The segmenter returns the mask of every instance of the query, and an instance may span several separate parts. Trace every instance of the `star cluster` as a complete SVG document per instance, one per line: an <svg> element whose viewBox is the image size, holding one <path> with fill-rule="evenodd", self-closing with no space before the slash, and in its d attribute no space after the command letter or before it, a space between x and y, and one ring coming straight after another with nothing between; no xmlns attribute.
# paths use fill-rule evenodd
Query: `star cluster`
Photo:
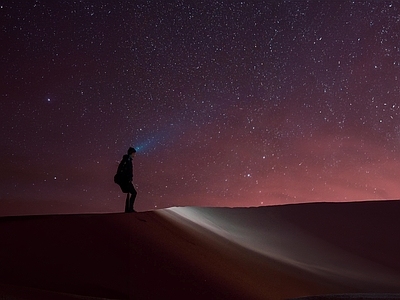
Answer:
<svg viewBox="0 0 400 300"><path fill-rule="evenodd" d="M400 31L400 4L395 1L284 1L77 1L13 1L0 5L1 25L1 136L0 197L3 214L63 212L122 211L124 197L112 180L118 162L130 145L139 150L135 160L135 183L138 189L137 208L142 210L181 205L216 206L252 206L315 201L341 201L398 198L400 127L399 121Z"/></svg>

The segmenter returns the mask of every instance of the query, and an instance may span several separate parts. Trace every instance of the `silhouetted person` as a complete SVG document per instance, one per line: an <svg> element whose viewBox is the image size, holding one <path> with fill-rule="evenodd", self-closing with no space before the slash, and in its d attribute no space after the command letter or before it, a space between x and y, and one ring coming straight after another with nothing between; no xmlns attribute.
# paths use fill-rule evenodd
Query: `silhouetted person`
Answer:
<svg viewBox="0 0 400 300"><path fill-rule="evenodd" d="M130 147L127 152L123 157L118 167L117 173L114 178L114 180L120 187L123 192L127 194L125 208L125 212L135 212L134 208L134 204L137 192L132 183L133 179L133 164L132 162L136 152L135 148Z"/></svg>

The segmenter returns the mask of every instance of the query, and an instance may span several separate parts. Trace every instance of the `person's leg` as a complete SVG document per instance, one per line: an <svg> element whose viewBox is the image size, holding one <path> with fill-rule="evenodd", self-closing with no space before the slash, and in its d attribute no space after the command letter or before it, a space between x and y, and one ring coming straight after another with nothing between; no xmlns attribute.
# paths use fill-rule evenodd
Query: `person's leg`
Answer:
<svg viewBox="0 0 400 300"><path fill-rule="evenodd" d="M125 212L129 212L129 203L130 197L129 193L127 193L125 207Z"/></svg>
<svg viewBox="0 0 400 300"><path fill-rule="evenodd" d="M136 189L134 188L133 184L130 184L129 192L131 195L129 202L129 211L131 211L131 212L135 211L134 208L134 204L137 193Z"/></svg>

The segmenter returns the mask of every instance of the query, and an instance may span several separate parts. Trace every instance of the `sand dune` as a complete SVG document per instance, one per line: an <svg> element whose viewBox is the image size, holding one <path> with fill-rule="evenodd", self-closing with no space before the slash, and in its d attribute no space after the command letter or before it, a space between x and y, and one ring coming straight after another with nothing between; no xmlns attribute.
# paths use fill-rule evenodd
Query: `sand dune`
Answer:
<svg viewBox="0 0 400 300"><path fill-rule="evenodd" d="M400 201L395 201L332 204L322 203L253 208L204 208L186 207L131 214L56 215L48 216L0 217L0 299L171 299L181 297L193 299L286 299L320 295L358 293L373 293L395 297L400 291L400 242L398 237Z"/></svg>

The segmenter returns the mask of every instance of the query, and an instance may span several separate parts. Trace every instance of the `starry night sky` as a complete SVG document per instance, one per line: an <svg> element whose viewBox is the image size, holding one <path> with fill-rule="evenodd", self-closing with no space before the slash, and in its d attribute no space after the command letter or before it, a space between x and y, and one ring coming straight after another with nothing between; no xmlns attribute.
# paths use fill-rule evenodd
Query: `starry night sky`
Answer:
<svg viewBox="0 0 400 300"><path fill-rule="evenodd" d="M162 0L148 1L15 1L0 1L1 32L0 63L1 123L0 214L103 212L123 211L125 197L112 180L119 161L130 145L137 148L134 182L138 191L136 210L146 210L174 206L253 206L318 201L343 201L400 198L400 88L400 3L396 1L166 1Z"/></svg>

